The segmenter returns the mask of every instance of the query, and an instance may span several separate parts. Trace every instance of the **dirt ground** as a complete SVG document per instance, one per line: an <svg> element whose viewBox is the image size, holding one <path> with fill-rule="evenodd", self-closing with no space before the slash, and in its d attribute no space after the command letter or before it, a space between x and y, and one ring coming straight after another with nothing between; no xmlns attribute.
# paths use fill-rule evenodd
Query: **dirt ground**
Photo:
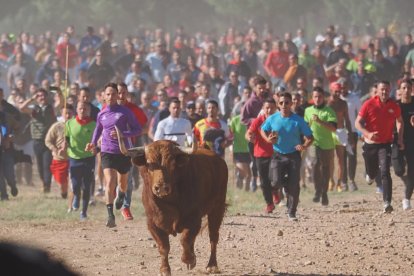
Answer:
<svg viewBox="0 0 414 276"><path fill-rule="evenodd" d="M299 222L288 222L285 213L285 207L278 207L272 215L264 214L262 205L257 207L257 211L244 214L227 215L222 226L220 241L218 247L218 259L221 275L414 275L414 210L402 211L401 202L403 192L402 183L394 177L394 204L395 211L391 214L382 214L382 196L375 193L375 187L360 184L361 190L353 193L347 192L331 198L329 207L325 207L311 202L313 188L302 192L298 213ZM64 261L70 268L82 275L158 275L160 260L155 244L146 228L145 217L137 217L132 221L123 221L118 211L116 229L106 229L104 219L90 219L86 222L70 221L43 223L8 221L0 221L0 240L10 240L33 245L45 249L53 256ZM180 260L181 250L178 237L171 237L170 263L173 275L204 275L209 253L208 235L207 230L200 234L196 241L197 266L190 272Z"/></svg>

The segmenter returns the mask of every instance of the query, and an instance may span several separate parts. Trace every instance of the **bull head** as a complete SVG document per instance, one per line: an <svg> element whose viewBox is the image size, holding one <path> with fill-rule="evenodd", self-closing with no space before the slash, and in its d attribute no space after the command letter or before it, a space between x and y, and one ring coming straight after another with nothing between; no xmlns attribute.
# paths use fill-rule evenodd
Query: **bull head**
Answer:
<svg viewBox="0 0 414 276"><path fill-rule="evenodd" d="M131 157L134 164L143 168L145 173L148 177L148 183L150 186L152 193L156 196L162 198L168 196L174 192L174 182L177 177L177 168L184 166L189 160L189 154L192 154L196 149L196 143L194 143L192 148L179 147L177 143L170 141L157 141L145 147L137 147L127 150L123 141L121 132L116 128L120 149L123 154Z"/></svg>

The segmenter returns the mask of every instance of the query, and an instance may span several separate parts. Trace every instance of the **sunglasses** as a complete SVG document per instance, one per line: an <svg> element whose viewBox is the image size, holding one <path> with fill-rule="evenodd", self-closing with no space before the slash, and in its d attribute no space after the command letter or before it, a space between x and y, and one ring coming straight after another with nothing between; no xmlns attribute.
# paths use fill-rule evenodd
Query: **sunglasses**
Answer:
<svg viewBox="0 0 414 276"><path fill-rule="evenodd" d="M288 105L292 103L289 101L281 101L280 100L279 105Z"/></svg>

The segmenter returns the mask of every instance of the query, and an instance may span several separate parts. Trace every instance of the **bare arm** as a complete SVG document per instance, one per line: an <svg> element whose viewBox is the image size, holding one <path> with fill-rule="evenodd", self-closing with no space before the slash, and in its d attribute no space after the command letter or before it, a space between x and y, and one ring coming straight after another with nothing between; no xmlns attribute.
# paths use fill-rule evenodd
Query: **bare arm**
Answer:
<svg viewBox="0 0 414 276"><path fill-rule="evenodd" d="M322 121L318 116L319 115L314 114L312 117L312 121L313 121L320 124L322 126L333 132L335 132L337 128L335 124L331 122Z"/></svg>
<svg viewBox="0 0 414 276"><path fill-rule="evenodd" d="M278 138L277 134L273 133L268 134L264 131L261 129L260 128L260 133L263 138L267 143L274 144L277 142L277 138Z"/></svg>
<svg viewBox="0 0 414 276"><path fill-rule="evenodd" d="M377 131L373 132L369 132L364 126L364 119L359 115L358 115L355 121L355 127L361 132L363 136L372 141L375 141L377 137Z"/></svg>
<svg viewBox="0 0 414 276"><path fill-rule="evenodd" d="M18 106L18 107L21 112L24 113L31 115L32 113L32 111L28 106L31 102L35 100L35 96L31 97L33 98L29 98L22 102L23 103Z"/></svg>
<svg viewBox="0 0 414 276"><path fill-rule="evenodd" d="M297 145L295 148L297 151L302 151L307 149L305 148L307 148L312 144L314 139L313 136L304 136L304 143L302 144Z"/></svg>

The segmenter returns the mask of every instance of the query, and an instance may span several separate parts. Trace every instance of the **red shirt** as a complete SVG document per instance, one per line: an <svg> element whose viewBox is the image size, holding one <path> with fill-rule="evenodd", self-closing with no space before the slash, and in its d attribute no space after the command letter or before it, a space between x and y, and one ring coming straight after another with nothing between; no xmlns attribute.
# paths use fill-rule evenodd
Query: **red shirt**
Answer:
<svg viewBox="0 0 414 276"><path fill-rule="evenodd" d="M373 132L378 131L377 137L379 138L374 141L376 144L389 143L393 143L393 132L395 125L395 120L401 116L401 109L397 103L390 99L383 103L380 100L378 96L374 96L374 97L366 101L362 106L360 110L358 115L364 119L365 123L365 127L369 132Z"/></svg>
<svg viewBox="0 0 414 276"><path fill-rule="evenodd" d="M264 140L260 133L260 130L262 125L266 119L263 115L260 115L260 116L255 119L254 119L249 128L249 132L250 131L255 134L254 149L254 157L271 157L273 153L273 148L272 144L269 143Z"/></svg>
<svg viewBox="0 0 414 276"><path fill-rule="evenodd" d="M126 107L132 111L137 119L138 122L143 129L144 127L147 122L147 117L142 109L136 105L132 103L127 101L125 104L125 108Z"/></svg>
<svg viewBox="0 0 414 276"><path fill-rule="evenodd" d="M287 52L283 51L275 52L277 51L271 51L268 56L266 60L264 65L270 71L271 75L271 77L283 78L289 66L289 55Z"/></svg>

